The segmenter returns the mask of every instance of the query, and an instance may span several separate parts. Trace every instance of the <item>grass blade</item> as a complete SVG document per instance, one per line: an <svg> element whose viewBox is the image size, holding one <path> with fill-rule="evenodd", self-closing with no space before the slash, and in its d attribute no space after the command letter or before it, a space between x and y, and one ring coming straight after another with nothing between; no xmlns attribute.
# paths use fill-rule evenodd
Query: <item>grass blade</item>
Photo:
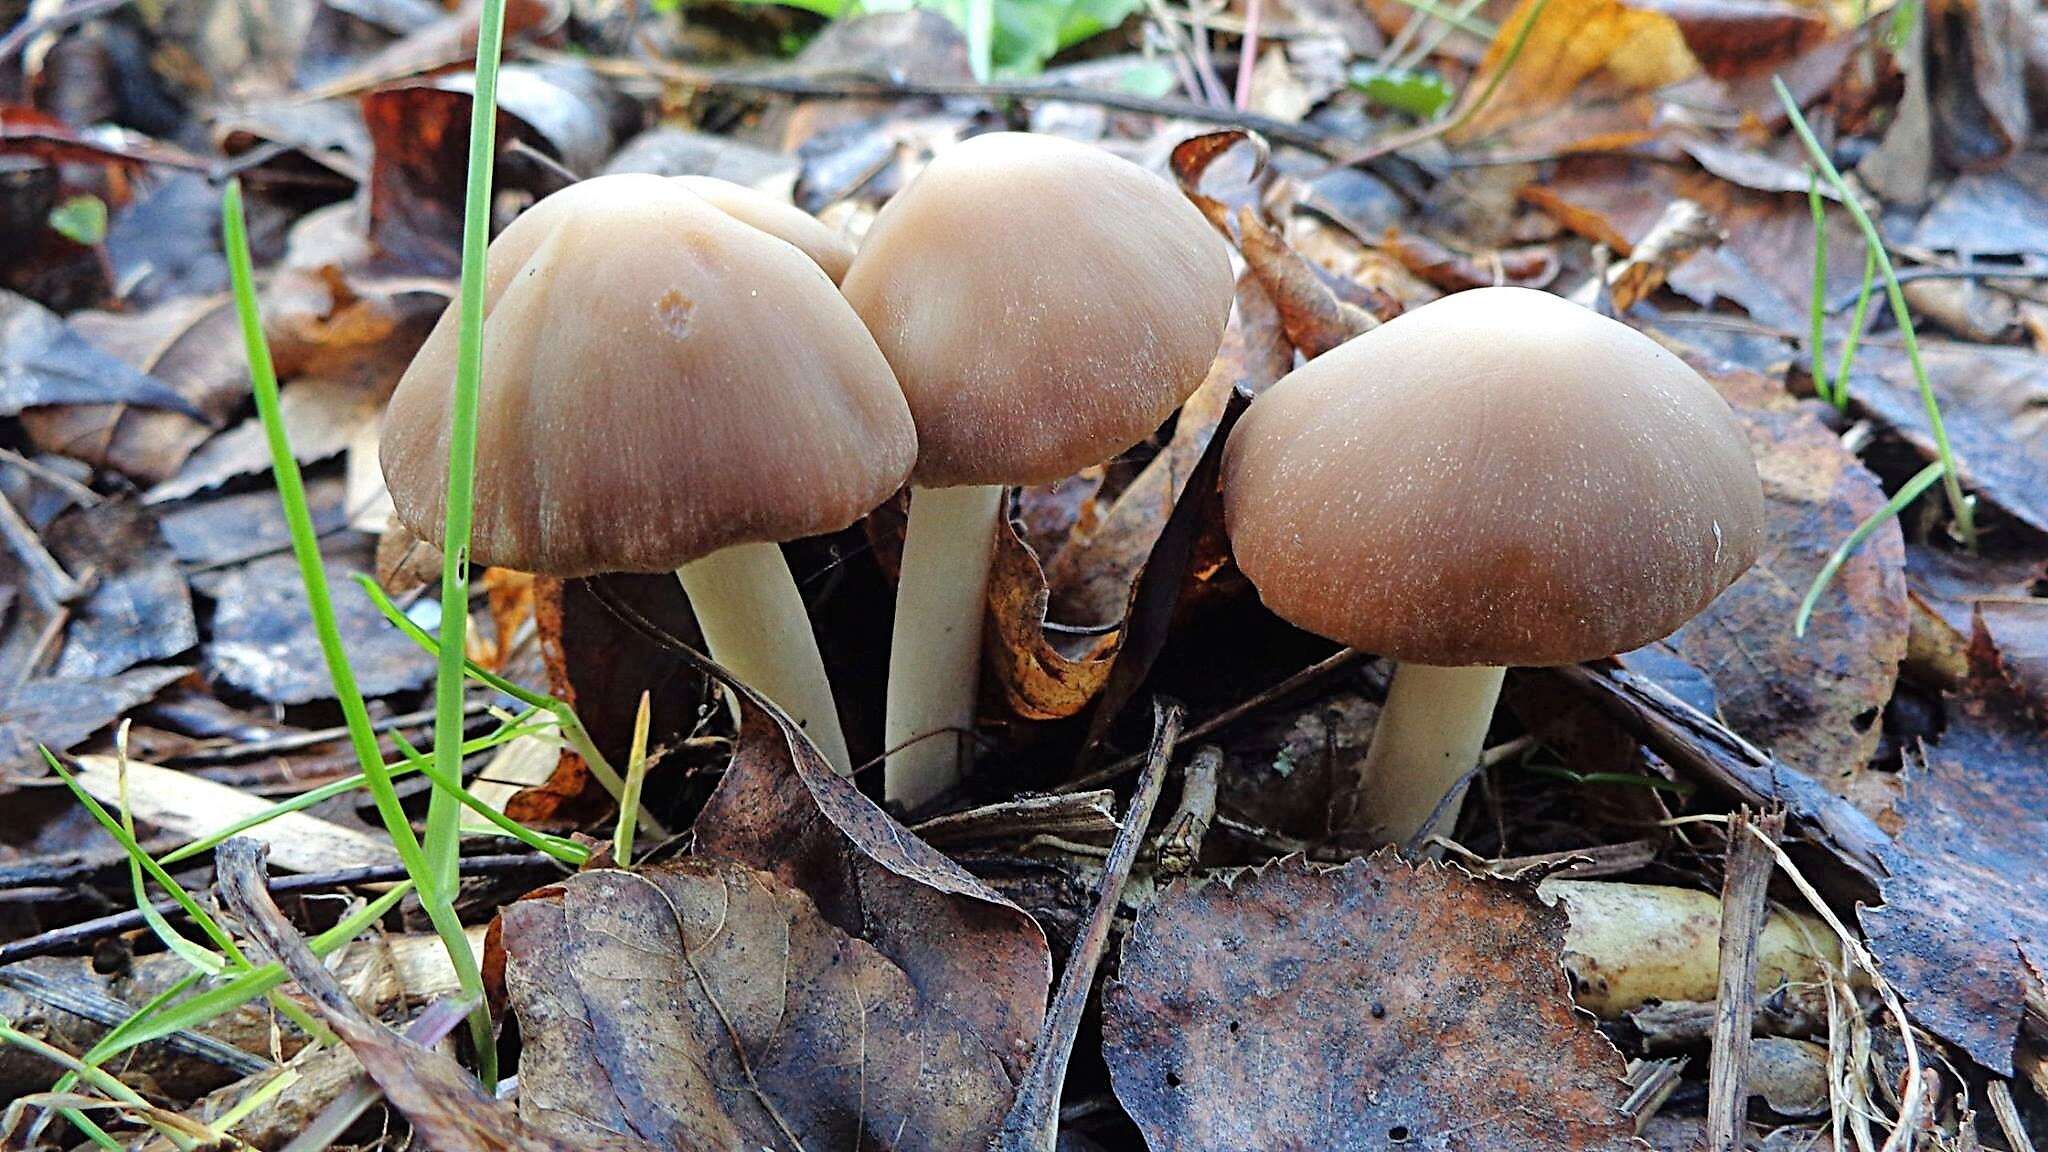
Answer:
<svg viewBox="0 0 2048 1152"><path fill-rule="evenodd" d="M1923 494L1945 475L1943 463L1937 461L1927 465L1901 488L1884 507L1863 522L1831 554L1804 597L1796 615L1794 627L1795 636L1803 637L1812 614L1821 596L1849 557L1871 535Z"/></svg>

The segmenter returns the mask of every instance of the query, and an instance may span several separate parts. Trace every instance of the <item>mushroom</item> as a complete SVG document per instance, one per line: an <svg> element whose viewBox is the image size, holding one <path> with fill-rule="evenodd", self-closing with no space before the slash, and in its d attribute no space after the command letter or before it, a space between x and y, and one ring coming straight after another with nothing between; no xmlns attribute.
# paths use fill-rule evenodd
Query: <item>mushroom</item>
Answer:
<svg viewBox="0 0 2048 1152"><path fill-rule="evenodd" d="M1504 287L1465 291L1412 311L1310 362L1277 383L1251 406L1229 442L1224 471L1226 522L1237 562L1272 611L1304 629L1398 662L1362 776L1355 824L1378 842L1404 842L1448 829L1480 750L1507 666L1559 665L1606 657L1664 637L1698 613L1748 568L1758 554L1764 529L1761 490L1748 444L1719 394L1676 356L1619 322L1544 292Z"/></svg>
<svg viewBox="0 0 2048 1152"><path fill-rule="evenodd" d="M1048 136L992 132L943 151L878 214L842 285L846 296L875 335L909 401L920 441L898 592L885 719L886 794L914 808L959 780L964 752L955 734L972 728L990 552L1004 487L1051 482L1110 458L1153 432L1201 381L1220 343L1231 300L1232 277L1227 245L1170 183L1091 146Z"/></svg>
<svg viewBox="0 0 2048 1152"><path fill-rule="evenodd" d="M845 236L788 202L748 186L713 177L690 175L670 178L672 182L697 195L739 221L793 244L819 265L836 285L844 279L854 255L854 246Z"/></svg>
<svg viewBox="0 0 2048 1152"><path fill-rule="evenodd" d="M586 180L540 202L510 225L491 246L486 281L472 560L565 578L607 572L678 571L713 657L797 718L828 760L844 771L849 759L815 637L777 542L843 529L899 489L916 459L915 428L885 358L819 266L793 246L731 218L675 184L653 176L619 175ZM422 538L441 543L458 319L452 308L439 320L393 394L379 452L400 521Z"/></svg>

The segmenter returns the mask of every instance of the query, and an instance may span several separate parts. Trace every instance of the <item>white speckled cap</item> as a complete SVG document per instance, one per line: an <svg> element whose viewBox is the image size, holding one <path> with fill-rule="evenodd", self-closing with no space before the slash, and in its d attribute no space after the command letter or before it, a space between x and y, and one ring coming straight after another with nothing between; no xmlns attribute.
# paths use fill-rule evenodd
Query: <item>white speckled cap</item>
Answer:
<svg viewBox="0 0 2048 1152"><path fill-rule="evenodd" d="M1233 293L1228 245L1166 180L1099 149L1057 137L996 132L969 139L941 153L877 215L842 285L887 356L908 398L921 441L914 482L925 487L1049 482L1108 459L1151 433L1200 384L1220 344Z"/></svg>
<svg viewBox="0 0 2048 1152"><path fill-rule="evenodd" d="M1682 361L1634 329L1555 296L1516 287L1455 293L1363 334L1288 375L1253 404L1230 439L1224 478L1227 523L1237 562L1276 614L1333 640L1405 661L1448 666L1556 665L1604 657L1661 638L1698 613L1755 561L1765 531L1761 489L1747 442L1720 396Z"/></svg>
<svg viewBox="0 0 2048 1152"><path fill-rule="evenodd" d="M667 179L617 174L581 182L537 204L505 230L489 249L472 554L479 562L556 575L669 570L733 544L787 540L843 528L883 501L905 481L917 455L914 425L885 358L820 266L790 244L739 222ZM456 361L457 310L451 306L429 336L393 394L379 452L400 520L425 540L442 542L451 394Z"/></svg>

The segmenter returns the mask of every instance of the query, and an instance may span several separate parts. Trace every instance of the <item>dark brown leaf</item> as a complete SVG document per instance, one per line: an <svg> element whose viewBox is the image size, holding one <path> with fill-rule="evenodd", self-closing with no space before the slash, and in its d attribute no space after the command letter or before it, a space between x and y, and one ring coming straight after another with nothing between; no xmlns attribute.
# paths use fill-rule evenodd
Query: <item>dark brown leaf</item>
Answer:
<svg viewBox="0 0 2048 1152"><path fill-rule="evenodd" d="M60 752L77 745L188 673L186 668L148 666L103 678L46 678L29 681L0 702L0 764L18 769L42 764L36 750L38 743Z"/></svg>
<svg viewBox="0 0 2048 1152"><path fill-rule="evenodd" d="M168 659L194 646L199 638L186 581L153 516L133 502L109 502L68 514L51 525L44 540L66 570L82 580L91 572L90 592L72 607L55 671L61 676L97 677L114 675L142 662Z"/></svg>
<svg viewBox="0 0 2048 1152"><path fill-rule="evenodd" d="M1948 726L1938 742L1910 758L1897 807L1904 826L1884 861L1890 875L1881 884L1885 907L1861 910L1860 918L1872 949L1919 1022L1956 1044L1987 1068L2007 1074L2027 989L2048 993L2048 904L2039 879L2048 873L2048 740L2026 702L1981 649L1970 682L1947 703ZM1980 629L1980 648L1990 645Z"/></svg>
<svg viewBox="0 0 2048 1152"><path fill-rule="evenodd" d="M198 415L184 397L158 379L143 374L92 346L54 313L31 300L10 292L0 292L0 415L13 416L28 408L64 404L128 404Z"/></svg>
<svg viewBox="0 0 2048 1152"><path fill-rule="evenodd" d="M2030 350L1923 341L1920 351L1967 488L1973 489L2037 531L2048 532L2048 360ZM1852 398L1872 415L1897 429L1930 459L1936 454L1925 408L1907 358L1900 349L1881 342L1865 342L1850 382Z"/></svg>
<svg viewBox="0 0 2048 1152"><path fill-rule="evenodd" d="M1482 878L1437 863L1413 866L1385 853L1325 871L1290 858L1227 883L1174 884L1141 917L1125 944L1119 978L1104 994L1104 1043L1117 1097L1140 1127L1152 1152L1387 1148L1620 1150L1637 1147L1618 1108L1627 1094L1620 1055L1573 1007L1560 963L1567 918L1537 899L1533 885Z"/></svg>
<svg viewBox="0 0 2048 1152"><path fill-rule="evenodd" d="M1014 1076L1020 1075L1043 1020L1052 967L1044 935L1032 918L910 833L835 772L786 718L749 704L732 764L695 827L698 854L763 869L815 901L824 920L846 934L865 940L907 975L923 1001L969 1030Z"/></svg>
<svg viewBox="0 0 2048 1152"><path fill-rule="evenodd" d="M1015 1089L995 1040L955 1013L944 988L931 988L874 946L833 926L812 901L777 875L722 861L692 860L638 872L590 870L514 904L502 913L505 989L523 1036L520 1111L530 1123L572 1143L622 1132L664 1149L889 1147L949 1152L981 1146L997 1129ZM942 936L921 943L926 952L940 951Z"/></svg>
<svg viewBox="0 0 2048 1152"><path fill-rule="evenodd" d="M1121 634L1113 627L1081 630L1050 625L1047 618L1051 598L1046 573L1037 555L1025 541L1023 525L1007 514L998 525L988 584L989 616L983 639L984 662L1000 687L1011 712L1031 720L1059 720L1080 713L1106 684Z"/></svg>

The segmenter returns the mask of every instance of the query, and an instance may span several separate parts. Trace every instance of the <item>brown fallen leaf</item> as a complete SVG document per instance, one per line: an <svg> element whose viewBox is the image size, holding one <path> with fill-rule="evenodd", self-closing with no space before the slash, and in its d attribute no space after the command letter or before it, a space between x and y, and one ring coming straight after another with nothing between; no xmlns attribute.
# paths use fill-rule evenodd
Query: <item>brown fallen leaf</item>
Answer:
<svg viewBox="0 0 2048 1152"><path fill-rule="evenodd" d="M350 383L308 378L291 383L282 390L279 410L290 436L295 457L304 465L341 453L363 423L373 419L382 401L376 393ZM253 417L209 440L189 456L176 475L147 491L143 502L157 504L183 499L242 476L266 470L272 465L263 427L259 419Z"/></svg>
<svg viewBox="0 0 2048 1152"><path fill-rule="evenodd" d="M828 925L868 943L908 976L923 1001L973 1034L1015 1076L1020 1075L1042 1024L1052 964L1043 932L1031 917L909 832L830 767L787 717L766 708L748 689L740 738L731 765L695 824L697 854L763 870L811 899Z"/></svg>
<svg viewBox="0 0 2048 1152"><path fill-rule="evenodd" d="M1949 0L1928 7L1935 140L1944 160L1967 171L1997 168L2023 147L2032 127L2025 75L2025 51L2033 5L2012 0Z"/></svg>
<svg viewBox="0 0 2048 1152"><path fill-rule="evenodd" d="M728 862L698 859L636 872L591 870L514 903L501 913L505 992L523 1035L520 1112L532 1124L571 1142L628 1132L664 1149L883 1147L947 1152L980 1146L997 1130L1014 1090L1002 1053L976 1028L877 948L832 926L812 901L775 875Z"/></svg>
<svg viewBox="0 0 2048 1152"><path fill-rule="evenodd" d="M1225 882L1173 884L1138 920L1124 946L1119 977L1104 993L1104 1048L1117 1096L1154 1152L1310 1148L1627 1149L1638 1147L1619 1108L1627 1094L1620 1055L1572 1005L1560 961L1566 916L1542 904L1530 883L1480 878L1438 863L1412 866L1387 851L1331 870L1288 859Z"/></svg>
<svg viewBox="0 0 2048 1152"><path fill-rule="evenodd" d="M1502 284L1539 289L1548 286L1561 271L1557 251L1549 245L1531 245L1474 255L1459 251L1425 235L1389 229L1379 245L1417 276L1448 292Z"/></svg>
<svg viewBox="0 0 2048 1152"><path fill-rule="evenodd" d="M1832 25L1822 10L1783 0L1639 0L1637 7L1669 16L1679 29L1689 50L1708 76L1723 79L1769 71L1808 53L1830 34Z"/></svg>
<svg viewBox="0 0 2048 1152"><path fill-rule="evenodd" d="M1893 692L1908 633L1902 534L1889 520L1844 563L1815 609L1804 638L1791 629L1803 597L1841 540L1882 507L1888 497L1880 483L1837 438L1773 383L1751 373L1714 371L1707 372L1729 395L1757 459L1766 497L1766 545L1758 563L1696 618L1656 645L1702 671L1713 684L1722 720L1779 760L1849 797L1874 816L1885 810L1890 774L1864 772L1881 736L1878 718ZM1655 675L1635 657L1623 656L1623 665Z"/></svg>
<svg viewBox="0 0 2048 1152"><path fill-rule="evenodd" d="M1050 589L1043 565L1024 537L1024 526L1012 516L1005 515L998 526L988 582L989 618L983 637L983 659L1012 712L1029 720L1056 720L1075 715L1087 707L1106 681L1121 637L1114 627L1079 630L1049 626Z"/></svg>
<svg viewBox="0 0 2048 1152"><path fill-rule="evenodd" d="M2023 1005L2048 993L2048 908L2039 879L2048 873L2048 776L2041 771L2048 749L2038 718L2000 670L1981 626L1970 681L1947 701L1948 726L1937 743L1909 754L1897 808L1904 826L1883 859L1889 875L1880 882L1885 906L1860 910L1860 921L1873 951L1918 1021L1996 1073L2009 1074Z"/></svg>

